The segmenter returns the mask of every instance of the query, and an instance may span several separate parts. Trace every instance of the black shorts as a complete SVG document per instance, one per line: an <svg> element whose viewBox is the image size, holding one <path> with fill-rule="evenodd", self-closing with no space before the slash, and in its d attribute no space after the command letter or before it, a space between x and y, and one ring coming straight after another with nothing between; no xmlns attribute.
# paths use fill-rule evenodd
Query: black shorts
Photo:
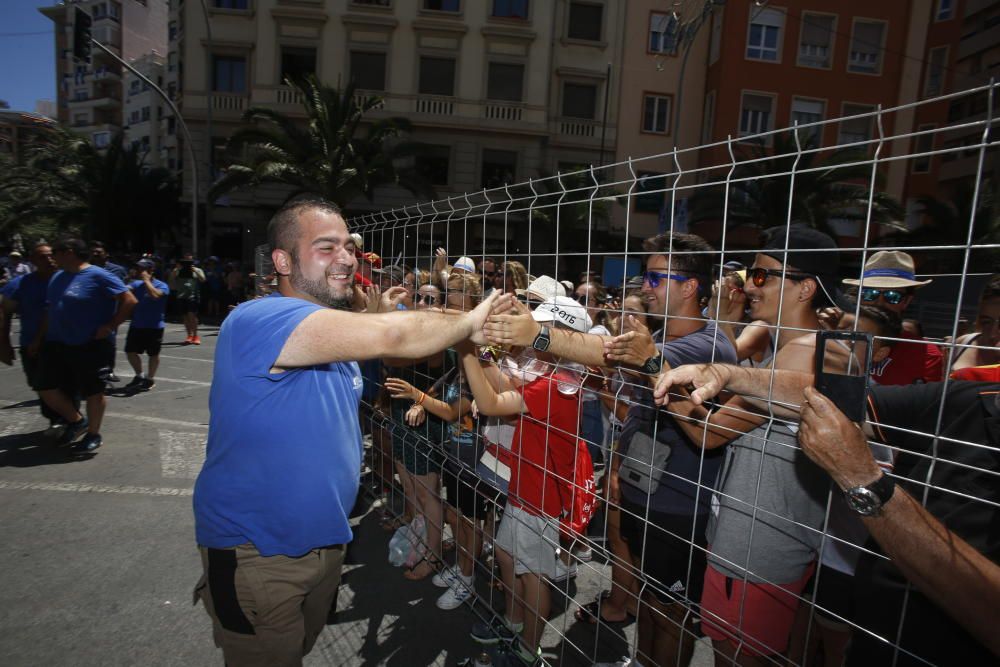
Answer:
<svg viewBox="0 0 1000 667"><path fill-rule="evenodd" d="M835 624L846 624L854 619L855 611L855 599L854 592L855 580L853 576L827 566L819 565L806 590L812 592L817 614Z"/></svg>
<svg viewBox="0 0 1000 667"><path fill-rule="evenodd" d="M622 496L620 519L620 534L628 544L633 561L640 563L640 568L648 580L652 591L662 603L682 602L690 606L697 606L701 600L707 563L705 533L708 517L708 513L693 515L676 515L650 511L648 529L645 521L646 507L632 502ZM690 544L694 526L694 547Z"/></svg>
<svg viewBox="0 0 1000 667"><path fill-rule="evenodd" d="M26 347L20 347L20 353L22 365L27 382L29 386L32 390L37 391L41 388L41 374L42 364L41 362L43 349L38 352L35 356L28 356Z"/></svg>
<svg viewBox="0 0 1000 667"><path fill-rule="evenodd" d="M128 331L125 346L125 352L130 353L141 354L145 353L151 356L159 356L161 349L164 329L160 328L138 328L131 326Z"/></svg>
<svg viewBox="0 0 1000 667"><path fill-rule="evenodd" d="M466 468L456 471L448 462L442 469L442 482L447 494L447 504L457 509L462 515L475 521L484 520L497 491L483 481L472 471Z"/></svg>
<svg viewBox="0 0 1000 667"><path fill-rule="evenodd" d="M195 299L178 299L178 306L181 314L193 313L197 314L199 310L199 301Z"/></svg>
<svg viewBox="0 0 1000 667"><path fill-rule="evenodd" d="M106 386L103 378L107 375L109 357L114 347L110 337L73 346L55 342L46 342L43 347L39 377L39 390L61 389L77 393L84 398L103 392Z"/></svg>

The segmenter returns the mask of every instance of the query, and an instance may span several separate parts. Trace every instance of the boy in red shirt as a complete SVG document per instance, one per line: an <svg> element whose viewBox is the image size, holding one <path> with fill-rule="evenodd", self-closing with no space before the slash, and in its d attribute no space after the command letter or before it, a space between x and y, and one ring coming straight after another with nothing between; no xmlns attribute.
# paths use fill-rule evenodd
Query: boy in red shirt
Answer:
<svg viewBox="0 0 1000 667"><path fill-rule="evenodd" d="M592 324L586 310L572 299L559 296L536 307L532 314L543 326L533 345L535 358L526 361L519 370L525 382L518 388L497 393L487 379L470 343L460 349L463 366L480 414L488 416L520 416L513 434L511 475L508 490L508 502L495 540L496 554L504 583L506 603L505 628L496 629L484 624L473 628L472 637L483 644L495 643L523 632L521 641L514 644L514 651L529 665L536 660L545 619L550 611L551 594L542 577L555 578L561 515L570 508L571 499L565 491L567 480L573 480L579 434L581 377L560 364L557 358L547 353L549 326L565 327L585 334Z"/></svg>

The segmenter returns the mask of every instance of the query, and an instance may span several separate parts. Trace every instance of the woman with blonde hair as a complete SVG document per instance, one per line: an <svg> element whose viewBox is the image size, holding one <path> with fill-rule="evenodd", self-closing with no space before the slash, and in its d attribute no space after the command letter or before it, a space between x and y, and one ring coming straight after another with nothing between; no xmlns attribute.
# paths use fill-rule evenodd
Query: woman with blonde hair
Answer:
<svg viewBox="0 0 1000 667"><path fill-rule="evenodd" d="M510 260L503 263L500 271L504 281L504 293L513 293L518 289L523 290L527 289L529 282L527 270L522 263L514 260Z"/></svg>

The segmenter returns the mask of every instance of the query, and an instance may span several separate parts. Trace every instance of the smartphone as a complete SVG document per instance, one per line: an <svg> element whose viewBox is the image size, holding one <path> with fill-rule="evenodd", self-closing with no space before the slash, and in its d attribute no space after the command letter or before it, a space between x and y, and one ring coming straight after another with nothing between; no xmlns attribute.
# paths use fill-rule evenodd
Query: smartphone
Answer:
<svg viewBox="0 0 1000 667"><path fill-rule="evenodd" d="M860 422L865 420L872 351L872 335L864 332L820 330L817 334L817 341L815 361L815 388L830 399L851 421Z"/></svg>

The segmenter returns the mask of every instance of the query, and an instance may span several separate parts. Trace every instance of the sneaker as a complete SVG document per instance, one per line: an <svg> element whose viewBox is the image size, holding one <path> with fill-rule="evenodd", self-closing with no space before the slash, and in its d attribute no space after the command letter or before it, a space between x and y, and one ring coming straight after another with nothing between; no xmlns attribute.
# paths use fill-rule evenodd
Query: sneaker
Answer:
<svg viewBox="0 0 1000 667"><path fill-rule="evenodd" d="M591 562L593 557L593 552L591 547L585 547L580 549L574 550L572 556L581 562Z"/></svg>
<svg viewBox="0 0 1000 667"><path fill-rule="evenodd" d="M121 381L120 377L116 375L114 371L112 370L106 374L105 381L109 383L116 384L120 383Z"/></svg>
<svg viewBox="0 0 1000 667"><path fill-rule="evenodd" d="M199 345L201 344L201 340L199 336L193 336L191 342L195 345Z"/></svg>
<svg viewBox="0 0 1000 667"><path fill-rule="evenodd" d="M66 426L62 421L53 421L43 433L43 437L47 439L55 439L61 435Z"/></svg>
<svg viewBox="0 0 1000 667"><path fill-rule="evenodd" d="M523 628L523 624L518 624L512 629L504 619L493 619L489 622L478 621L473 625L470 635L473 640L484 645L491 645L503 642L509 643L513 641Z"/></svg>
<svg viewBox="0 0 1000 667"><path fill-rule="evenodd" d="M568 579L577 577L578 573L578 569L575 563L567 567L560 558L556 558L555 576L548 579L553 583L561 583L567 581Z"/></svg>
<svg viewBox="0 0 1000 667"><path fill-rule="evenodd" d="M86 417L82 417L79 421L67 425L59 441L62 444L68 444L72 442L82 433L86 430L89 425L89 421Z"/></svg>
<svg viewBox="0 0 1000 667"><path fill-rule="evenodd" d="M451 588L457 579L459 571L457 565L455 566L447 567L443 568L440 572L436 573L432 579L432 584L437 587L442 588Z"/></svg>
<svg viewBox="0 0 1000 667"><path fill-rule="evenodd" d="M187 344L192 344L193 342L193 336L190 336L190 335L186 337L184 343Z"/></svg>
<svg viewBox="0 0 1000 667"><path fill-rule="evenodd" d="M144 383L144 379L142 375L137 375L123 388L128 389L140 389Z"/></svg>
<svg viewBox="0 0 1000 667"><path fill-rule="evenodd" d="M102 438L100 434L96 434L88 433L86 436L73 446L73 451L77 453L90 453L94 451L102 445Z"/></svg>
<svg viewBox="0 0 1000 667"><path fill-rule="evenodd" d="M143 391L147 391L151 389L157 385L154 380L150 378L144 378L141 385L139 389Z"/></svg>
<svg viewBox="0 0 1000 667"><path fill-rule="evenodd" d="M474 595L473 582L471 575L467 581L459 574L453 585L438 598L436 605L439 609L446 610L452 610L460 606L468 600Z"/></svg>

